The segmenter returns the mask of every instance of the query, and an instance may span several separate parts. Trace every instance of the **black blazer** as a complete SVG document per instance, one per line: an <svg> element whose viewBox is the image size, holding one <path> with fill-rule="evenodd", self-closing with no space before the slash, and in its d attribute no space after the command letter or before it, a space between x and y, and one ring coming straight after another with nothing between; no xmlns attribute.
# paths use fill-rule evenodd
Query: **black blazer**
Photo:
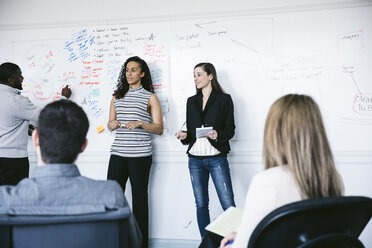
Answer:
<svg viewBox="0 0 372 248"><path fill-rule="evenodd" d="M212 146L218 150L223 154L227 154L230 150L229 140L233 137L235 133L234 112L233 102L231 96L228 94L220 93L214 90L213 89L205 106L204 112L202 109L202 93L200 92L193 96L188 98L187 103L186 119L187 131L187 138L180 141L185 145L190 144L187 150L187 154L196 140L196 129L204 125L204 127L211 127L218 132L217 140L208 139Z"/></svg>

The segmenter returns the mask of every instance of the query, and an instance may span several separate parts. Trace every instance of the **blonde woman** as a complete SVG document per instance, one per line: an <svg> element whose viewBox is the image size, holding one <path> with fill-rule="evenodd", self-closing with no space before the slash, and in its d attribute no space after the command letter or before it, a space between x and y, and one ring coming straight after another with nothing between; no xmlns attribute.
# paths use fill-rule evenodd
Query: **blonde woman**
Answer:
<svg viewBox="0 0 372 248"><path fill-rule="evenodd" d="M343 183L335 167L333 157L326 134L319 107L310 96L290 94L279 98L270 108L265 125L263 154L265 162L265 170L254 177L246 197L245 206L241 224L236 233L232 233L221 241L221 247L246 248L251 234L258 223L271 211L283 205L304 199L321 197L340 196L343 192Z"/></svg>

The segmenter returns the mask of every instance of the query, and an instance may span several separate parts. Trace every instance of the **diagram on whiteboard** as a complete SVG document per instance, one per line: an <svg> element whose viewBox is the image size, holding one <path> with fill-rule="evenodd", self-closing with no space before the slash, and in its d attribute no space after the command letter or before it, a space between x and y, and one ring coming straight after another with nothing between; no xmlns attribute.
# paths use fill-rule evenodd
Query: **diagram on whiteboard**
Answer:
<svg viewBox="0 0 372 248"><path fill-rule="evenodd" d="M236 132L232 142L243 142L241 149L257 149L261 147L265 119L270 106L276 99L285 94L296 93L311 95L319 104L331 139L338 149L348 149L372 145L365 137L371 137L372 113L372 92L371 71L372 45L371 15L368 9L357 11L346 9L326 12L314 11L286 14L269 14L256 17L234 17L167 21L72 28L61 28L57 30L28 30L21 39L12 41L14 61L21 66L25 80L23 94L40 106L60 98L60 91L66 85L70 85L73 91L72 99L81 105L87 113L92 127L88 136L96 141L94 149L110 146L112 135L107 130L97 135L95 127L107 125L109 105L122 65L129 56L139 55L149 64L155 90L162 107L164 126L164 134L154 139L158 149L166 151L178 151L184 148L173 136L185 124L186 99L196 93L193 75L194 66L201 62L212 62L216 67L219 81L226 92L231 95L234 103ZM359 141L348 145L341 139Z"/></svg>
<svg viewBox="0 0 372 248"><path fill-rule="evenodd" d="M169 108L168 103L168 46L167 31L162 23L150 25L114 25L88 28L68 29L63 29L58 34L50 33L48 39L15 41L13 47L15 57L23 71L24 79L24 89L22 94L31 99L36 105L43 106L52 101L60 99L61 90L65 85L69 85L73 91L71 99L83 107L89 118L91 127L87 137L94 141L94 149L108 149L112 141L112 134L106 130L98 134L95 130L98 126L106 126L111 97L117 85L117 81L122 66L127 58L131 56L140 56L148 63L152 77L155 92L160 100L165 120Z"/></svg>

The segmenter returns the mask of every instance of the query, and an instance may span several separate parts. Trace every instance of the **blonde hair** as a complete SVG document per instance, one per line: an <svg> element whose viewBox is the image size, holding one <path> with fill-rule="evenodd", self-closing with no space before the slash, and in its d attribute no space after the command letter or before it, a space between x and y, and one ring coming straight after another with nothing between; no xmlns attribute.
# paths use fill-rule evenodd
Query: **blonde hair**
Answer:
<svg viewBox="0 0 372 248"><path fill-rule="evenodd" d="M335 196L341 195L343 188L341 179L335 167L333 157L323 123L319 107L311 97L303 95L290 94L282 97L273 103L269 111L266 121L264 135L264 143L263 152L266 169L280 165L288 165L302 194L302 198L309 198Z"/></svg>

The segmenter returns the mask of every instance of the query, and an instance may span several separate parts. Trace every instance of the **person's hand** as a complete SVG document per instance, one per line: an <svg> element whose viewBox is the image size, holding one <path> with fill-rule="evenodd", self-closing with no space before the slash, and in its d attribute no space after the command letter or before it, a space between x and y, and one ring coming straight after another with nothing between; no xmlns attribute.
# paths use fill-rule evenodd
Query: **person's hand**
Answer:
<svg viewBox="0 0 372 248"><path fill-rule="evenodd" d="M228 248L232 247L232 242L233 242L235 238L237 233L235 232L231 232L231 233L222 239L220 243L220 248Z"/></svg>
<svg viewBox="0 0 372 248"><path fill-rule="evenodd" d="M187 138L187 132L181 131L179 131L175 133L176 138L180 140L183 140Z"/></svg>
<svg viewBox="0 0 372 248"><path fill-rule="evenodd" d="M122 125L119 121L115 120L111 121L109 121L107 125L107 126L109 129L109 130L113 131L122 126Z"/></svg>
<svg viewBox="0 0 372 248"><path fill-rule="evenodd" d="M217 140L218 134L216 130L213 130L209 132L206 134L207 137L213 140Z"/></svg>
<svg viewBox="0 0 372 248"><path fill-rule="evenodd" d="M142 121L131 121L126 123L125 122L124 127L130 129L128 130L132 130L138 127L142 127Z"/></svg>
<svg viewBox="0 0 372 248"><path fill-rule="evenodd" d="M28 131L28 135L31 136L32 136L32 132L36 129L35 128L33 125L29 124Z"/></svg>
<svg viewBox="0 0 372 248"><path fill-rule="evenodd" d="M61 95L67 97L65 98L69 99L72 93L72 92L68 85L67 85L62 89L61 94Z"/></svg>

